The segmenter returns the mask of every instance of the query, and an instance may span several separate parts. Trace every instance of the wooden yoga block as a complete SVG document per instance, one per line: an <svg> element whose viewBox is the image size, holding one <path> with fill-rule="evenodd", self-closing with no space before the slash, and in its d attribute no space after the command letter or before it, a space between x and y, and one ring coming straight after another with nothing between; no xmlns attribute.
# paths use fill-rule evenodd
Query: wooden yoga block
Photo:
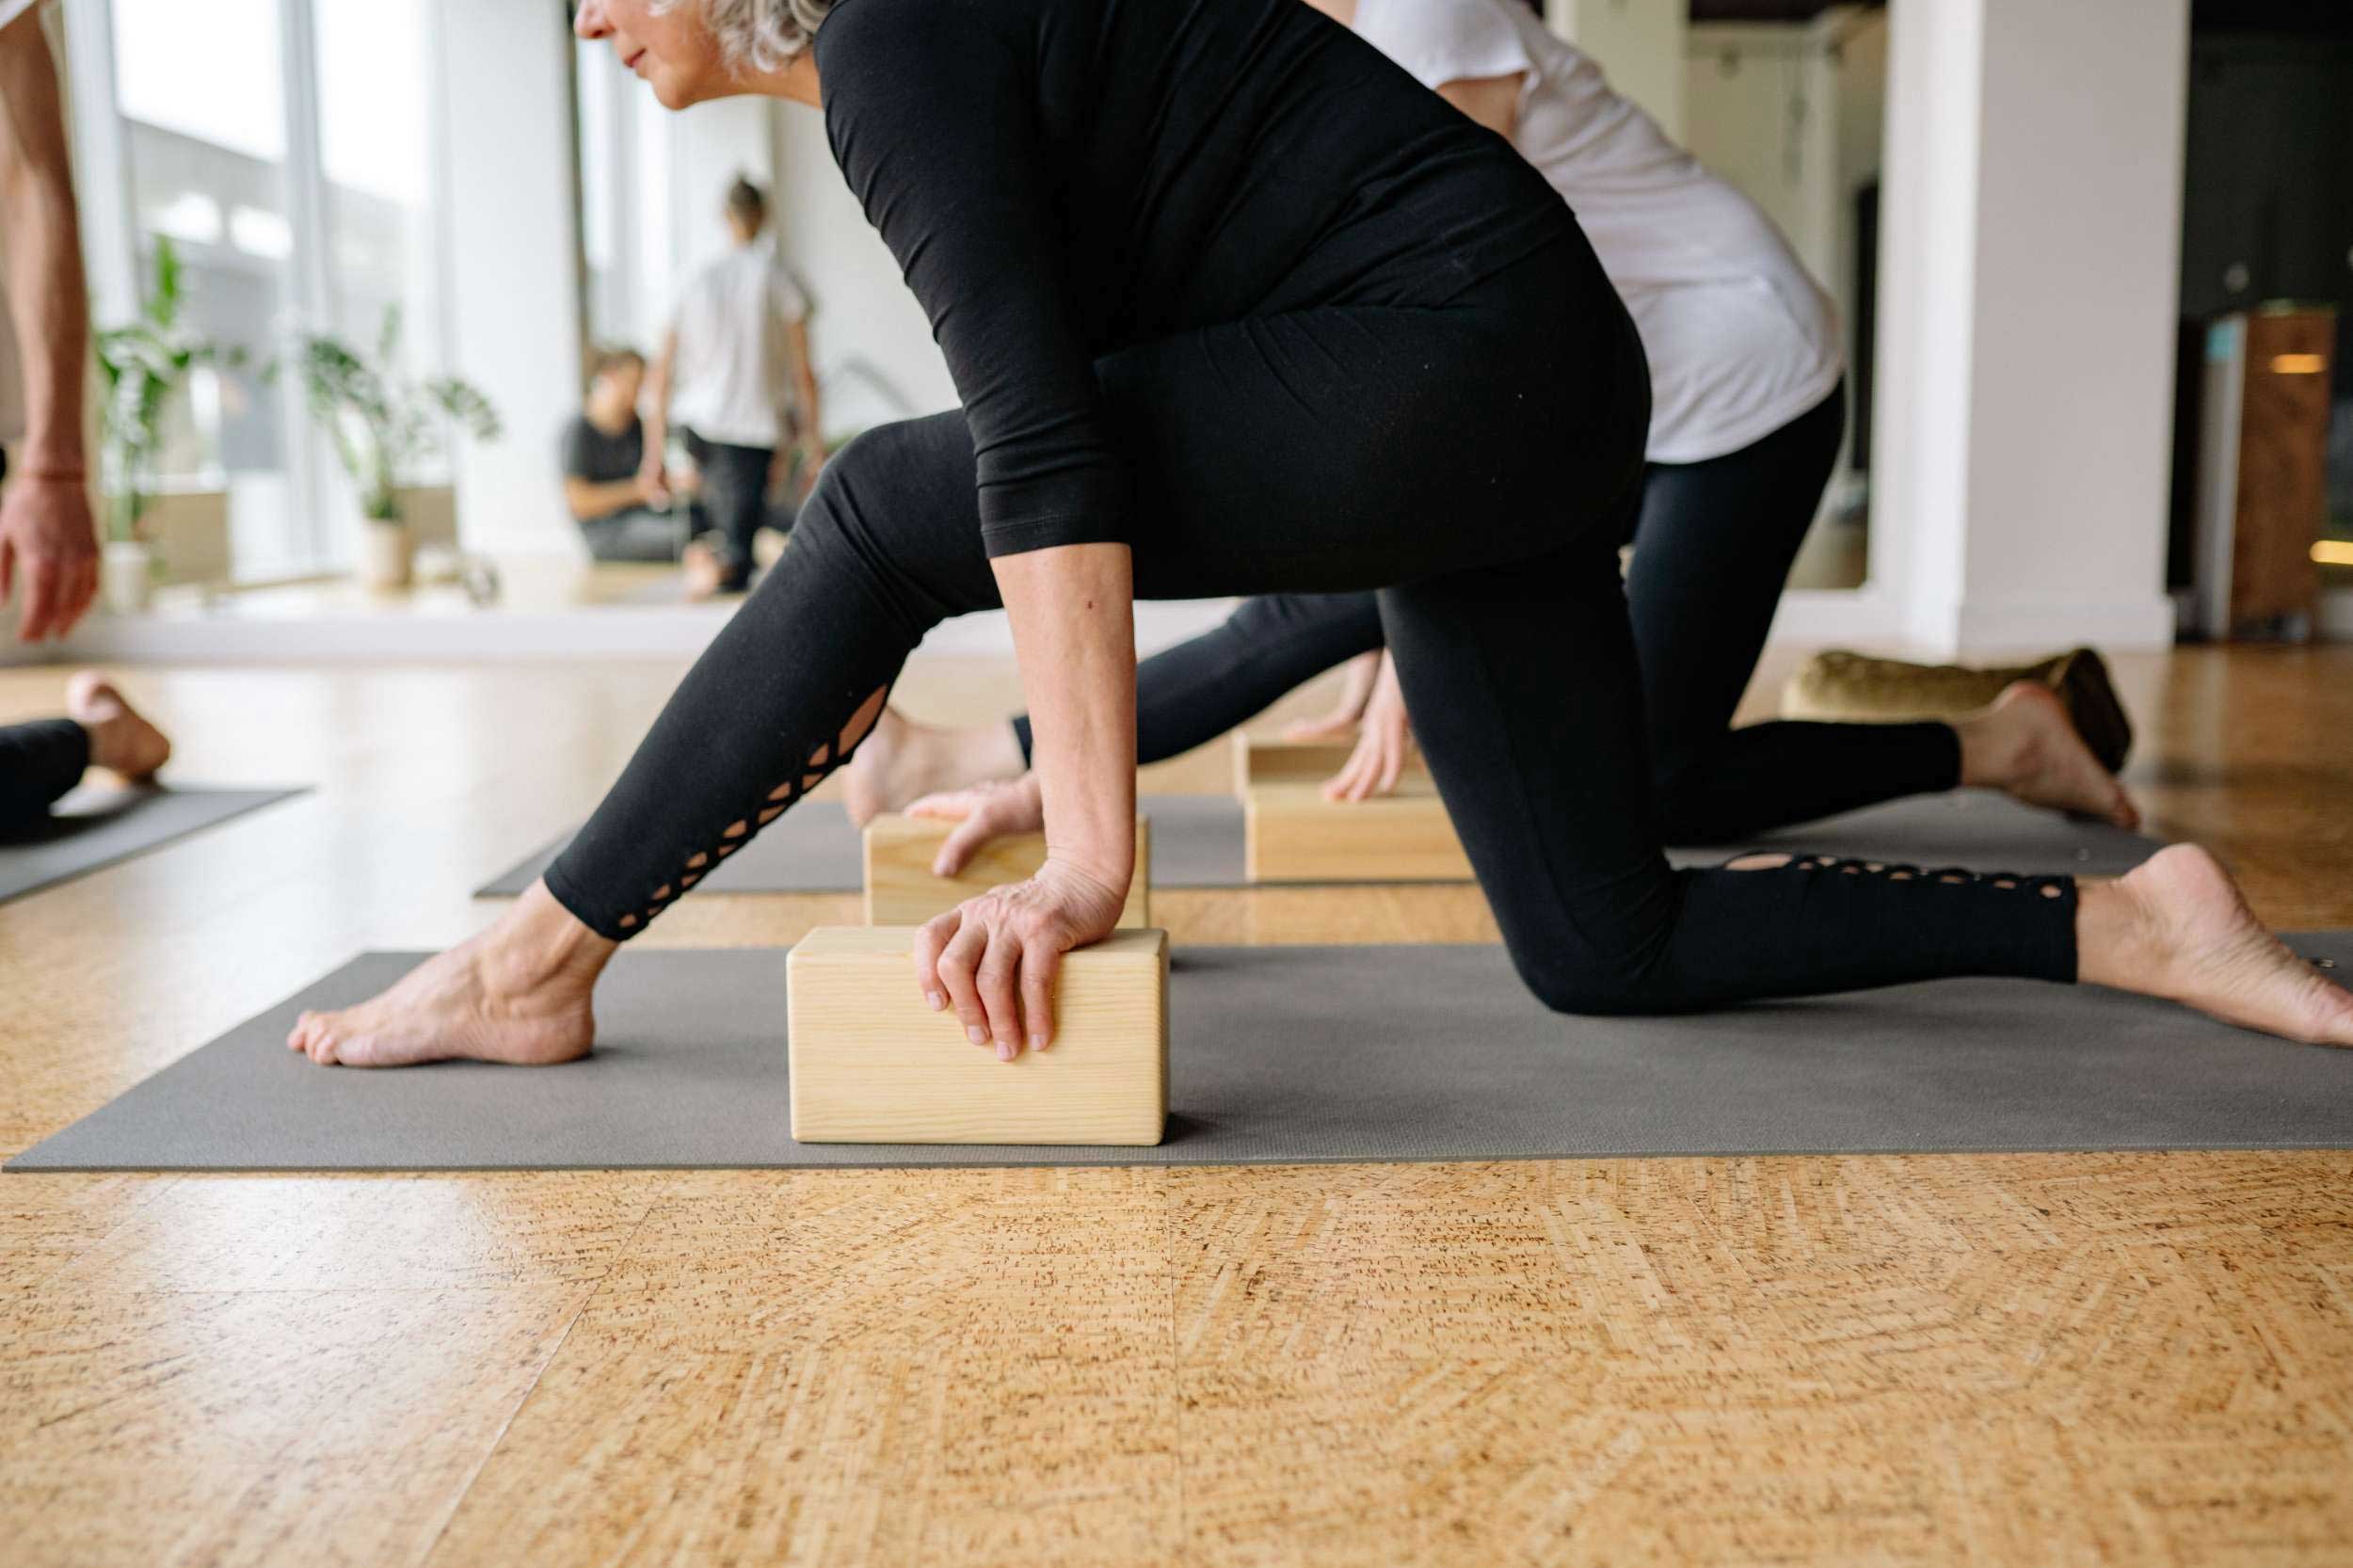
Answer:
<svg viewBox="0 0 2353 1568"><path fill-rule="evenodd" d="M1044 1054L1025 1050L1009 1064L968 1042L954 1010L931 1011L916 988L910 927L828 927L810 932L788 955L791 1131L797 1142L1029 1144L1157 1144L1163 1136L1167 1092L1167 938L1163 930L1126 931L1064 955L1058 984L1055 1042Z"/></svg>
<svg viewBox="0 0 2353 1568"><path fill-rule="evenodd" d="M871 822L864 834L864 920L872 926L919 925L993 888L1028 879L1043 866L1047 852L1043 834L1019 835L992 840L954 878L934 876L931 868L939 847L956 824L947 820L884 815ZM1150 836L1148 819L1137 818L1135 870L1118 928L1139 931L1150 925Z"/></svg>
<svg viewBox="0 0 2353 1568"><path fill-rule="evenodd" d="M1353 752L1354 743L1296 742L1253 737L1238 730L1234 736L1237 794L1246 800L1254 785L1299 783L1322 784L1340 771ZM1432 781L1418 751L1406 763L1401 774L1401 788L1417 783L1428 789Z"/></svg>
<svg viewBox="0 0 2353 1568"><path fill-rule="evenodd" d="M1279 783L1256 785L1245 792L1246 872L1251 882L1444 882L1472 880L1472 871L1441 799L1426 778L1401 781L1397 794L1353 803L1335 803L1322 798L1320 783Z"/></svg>

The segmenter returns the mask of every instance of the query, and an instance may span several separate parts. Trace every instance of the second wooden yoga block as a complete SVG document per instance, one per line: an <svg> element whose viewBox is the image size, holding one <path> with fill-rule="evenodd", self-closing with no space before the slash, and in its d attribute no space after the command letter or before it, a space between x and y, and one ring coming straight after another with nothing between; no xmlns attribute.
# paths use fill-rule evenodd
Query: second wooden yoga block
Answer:
<svg viewBox="0 0 2353 1568"><path fill-rule="evenodd" d="M914 929L905 927L831 927L810 932L787 958L792 1134L803 1143L1157 1145L1163 1136L1167 1097L1167 942L1164 931L1125 931L1064 955L1058 983L1055 1043L1042 1054L1026 1049L1010 1064L969 1043L954 1010L932 1011L918 992L912 956Z"/></svg>
<svg viewBox="0 0 2353 1568"><path fill-rule="evenodd" d="M1402 780L1396 794L1353 803L1324 800L1319 784L1292 783L1254 785L1245 794L1246 872L1251 882L1454 882L1473 880L1473 873L1442 800L1426 780L1418 785Z"/></svg>
<svg viewBox="0 0 2353 1568"><path fill-rule="evenodd" d="M919 925L998 886L1029 879L1046 861L1046 844L1043 833L999 838L984 847L955 878L937 878L931 869L938 849L956 824L947 820L885 815L872 821L864 832L864 917L868 925ZM1141 930L1150 924L1150 836L1148 820L1138 817L1134 873L1118 925L1123 930Z"/></svg>
<svg viewBox="0 0 2353 1568"><path fill-rule="evenodd" d="M1310 783L1321 785L1339 773L1354 753L1353 742L1296 742L1272 738L1254 738L1245 731L1237 731L1233 737L1237 794L1246 799L1252 787L1268 784ZM1417 751L1408 759L1401 774L1401 783L1428 788L1432 782L1425 763Z"/></svg>

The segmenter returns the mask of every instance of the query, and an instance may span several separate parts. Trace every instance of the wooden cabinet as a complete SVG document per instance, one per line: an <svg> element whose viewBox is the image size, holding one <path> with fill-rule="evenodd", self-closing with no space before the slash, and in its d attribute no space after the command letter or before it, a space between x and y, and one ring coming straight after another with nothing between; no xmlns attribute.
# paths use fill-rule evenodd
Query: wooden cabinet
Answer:
<svg viewBox="0 0 2353 1568"><path fill-rule="evenodd" d="M2336 324L2332 307L2277 306L2227 315L2211 324L2207 336L2198 464L2197 629L2215 638L2267 633L2310 636L2318 606L2319 574L2313 552L2326 516L2328 440Z"/></svg>

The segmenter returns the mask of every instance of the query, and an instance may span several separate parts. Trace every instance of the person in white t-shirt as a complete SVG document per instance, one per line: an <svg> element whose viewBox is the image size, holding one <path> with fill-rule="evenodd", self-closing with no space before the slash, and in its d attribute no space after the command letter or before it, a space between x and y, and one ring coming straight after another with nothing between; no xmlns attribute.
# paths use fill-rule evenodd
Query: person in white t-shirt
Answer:
<svg viewBox="0 0 2353 1568"><path fill-rule="evenodd" d="M715 548L699 542L689 550L689 582L697 592L743 590L753 569L752 539L768 516L767 498L783 473L782 455L797 440L804 456L803 482L810 481L824 457L820 402L809 353L808 301L767 236L767 200L758 185L738 179L725 203L733 246L728 255L704 266L687 284L651 375L645 437L644 488L656 506L668 504L665 444L673 426L681 432L699 476L698 498L715 534Z"/></svg>
<svg viewBox="0 0 2353 1568"><path fill-rule="evenodd" d="M35 0L0 0L0 267L5 267L8 319L0 325L0 606L20 584L18 636L28 643L69 632L96 593L98 547L88 496L89 475L83 432L85 368L89 350L88 313L66 133L56 70Z"/></svg>
<svg viewBox="0 0 2353 1568"><path fill-rule="evenodd" d="M1653 395L1641 503L1629 530L1628 600L1641 673L1656 804L1667 843L1719 844L1904 795L1980 784L2133 826L2138 813L2048 691L2020 682L1989 712L1948 725L1731 724L1762 650L1788 571L1831 477L1845 431L1843 359L1834 310L1766 216L1609 88L1599 66L1512 0L1310 0L1475 120L1506 137L1567 200L1636 323L1649 361ZM1388 793L1413 745L1402 694L1386 655L1375 594L1264 596L1246 601L1222 628L1143 662L1138 672L1139 761L1160 760L1214 739L1322 671L1353 661L1346 696L1331 716L1292 728L1301 740L1359 736L1355 751L1324 792L1337 800ZM1026 714L1004 726L935 731L888 711L853 762L848 804L857 819L898 808L965 819L940 862L954 867L996 831L989 786L1025 772L1032 743Z"/></svg>

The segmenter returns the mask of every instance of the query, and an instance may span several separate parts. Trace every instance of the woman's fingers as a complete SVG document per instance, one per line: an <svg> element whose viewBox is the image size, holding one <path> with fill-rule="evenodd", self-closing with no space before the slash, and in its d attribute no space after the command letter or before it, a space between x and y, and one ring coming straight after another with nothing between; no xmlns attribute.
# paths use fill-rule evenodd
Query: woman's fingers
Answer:
<svg viewBox="0 0 2353 1568"><path fill-rule="evenodd" d="M1008 922L1000 923L991 934L977 971L977 987L988 1020L989 1035L1000 1061L1010 1062L1018 1054L1022 1038L1018 986L1023 956L1023 943Z"/></svg>
<svg viewBox="0 0 2353 1568"><path fill-rule="evenodd" d="M959 874L976 854L1001 831L997 811L989 807L984 806L965 817L942 842L932 868L936 876L947 878Z"/></svg>
<svg viewBox="0 0 2353 1568"><path fill-rule="evenodd" d="M1042 941L1026 946L1022 953L1020 985L1023 1017L1030 1049L1042 1052L1048 1048L1054 1032L1053 996L1062 952L1056 945Z"/></svg>
<svg viewBox="0 0 2353 1568"><path fill-rule="evenodd" d="M985 1046L990 1043L989 1019L976 981L989 940L989 928L982 920L967 918L947 944L937 962L937 973L971 1045Z"/></svg>
<svg viewBox="0 0 2353 1568"><path fill-rule="evenodd" d="M938 961L945 948L960 928L962 918L960 907L946 912L920 927L914 939L913 953L919 987L928 1006L936 1013L947 1005L948 998L938 972Z"/></svg>
<svg viewBox="0 0 2353 1568"><path fill-rule="evenodd" d="M979 803L980 796L968 789L935 792L917 798L904 808L904 814L908 816L950 820L960 820L969 817Z"/></svg>

